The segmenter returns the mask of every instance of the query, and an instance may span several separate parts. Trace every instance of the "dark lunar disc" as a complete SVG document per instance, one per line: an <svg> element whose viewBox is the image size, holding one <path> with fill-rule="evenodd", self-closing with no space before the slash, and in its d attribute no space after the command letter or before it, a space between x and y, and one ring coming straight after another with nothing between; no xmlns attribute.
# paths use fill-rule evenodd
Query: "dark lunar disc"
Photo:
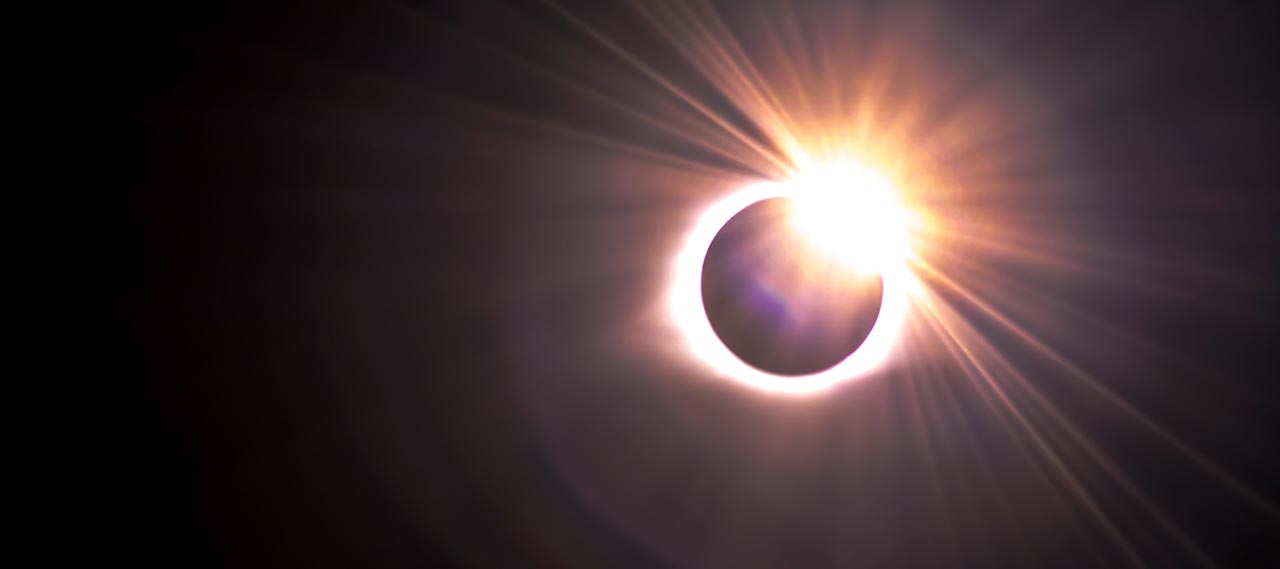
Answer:
<svg viewBox="0 0 1280 569"><path fill-rule="evenodd" d="M713 239L704 261L701 286L706 313L712 327L726 347L746 363L765 372L781 375L803 375L825 370L845 359L861 345L871 330L878 315L884 286L879 275L858 274L823 256L787 225L792 201L786 198L773 198L754 203L734 216Z"/></svg>

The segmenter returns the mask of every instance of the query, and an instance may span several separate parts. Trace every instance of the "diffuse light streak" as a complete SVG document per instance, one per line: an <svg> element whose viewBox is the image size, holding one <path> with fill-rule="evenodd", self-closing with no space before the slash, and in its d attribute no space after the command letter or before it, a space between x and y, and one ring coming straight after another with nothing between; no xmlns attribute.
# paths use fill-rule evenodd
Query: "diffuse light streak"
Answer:
<svg viewBox="0 0 1280 569"><path fill-rule="evenodd" d="M794 172L793 164L773 150L765 147L733 125L723 117L689 94L616 43L610 40L593 27L551 0L544 0L546 4L555 10L571 23L600 43L604 47L650 78L691 107L695 109L725 131L731 134L740 142L756 152L784 173Z"/></svg>
<svg viewBox="0 0 1280 569"><path fill-rule="evenodd" d="M740 156L724 144L717 143L716 138L724 133L720 131L701 132L696 129L676 125L639 109L586 84L515 53L497 48L485 42L479 42L485 47L532 72L571 89L576 92L617 110L628 116L695 145L749 171L755 171L756 167L749 163L742 161ZM538 125L559 130L566 127L556 123L541 121ZM601 142L607 142L611 145L620 143L611 139L603 138ZM681 157L664 154L674 160L684 161ZM504 114L500 109L487 109L487 111ZM704 165L693 163L688 165L695 167ZM574 131L580 134L591 134Z"/></svg>
<svg viewBox="0 0 1280 569"><path fill-rule="evenodd" d="M745 54L741 46L712 9L704 3L698 1L699 14L694 14L692 3L656 3L633 2L633 6L678 50L688 57L688 61L720 87L740 108L748 109L748 113L756 124L763 127L773 143L779 145L790 158L802 153L800 142L793 134L798 128L790 118L782 101L767 87L768 83ZM688 38L705 38L704 42L684 41ZM675 29L682 29L688 33L677 33Z"/></svg>
<svg viewBox="0 0 1280 569"><path fill-rule="evenodd" d="M1050 439L1056 438L1053 430L1047 426L1038 427L1028 413L1032 410L1042 411L1051 420L1052 426L1062 430L1070 441L1080 446L1087 458L1093 461L1139 503L1145 511L1183 547L1203 565L1211 567L1216 566L1192 540L1179 528L1140 490L1069 420L1035 388L1033 383L996 350L994 346L956 311L936 296L915 299L931 329L935 331L956 359L965 363L966 375L998 416L1006 413L1013 418L1021 433L1030 439L1040 457L1052 465L1054 471L1137 566L1147 566L1098 502L1090 494L1063 456L1067 449L1057 450ZM1027 397L1037 406L1033 409L1026 402ZM1009 378L1011 383L1002 382L1000 378Z"/></svg>
<svg viewBox="0 0 1280 569"><path fill-rule="evenodd" d="M1280 517L1280 507L1268 501L1241 482L1228 474L1206 457L1160 426L1156 422L1109 389L1090 374L1083 370L990 304L984 301L973 291L947 276L922 260L916 259L913 265L935 279L1005 328L1040 354L1050 360L1093 391L1181 453L1231 489L1250 501L1255 506L1273 516ZM973 335L974 341L987 342L976 331ZM928 301L929 305L937 306L936 296ZM963 318L957 316L950 321L963 322ZM1030 388L1030 383L1023 378L1023 383ZM989 347L992 353L996 353L993 347Z"/></svg>
<svg viewBox="0 0 1280 569"><path fill-rule="evenodd" d="M964 364L962 368L975 387L987 387L979 392L996 413L1002 410L1012 417L1021 428L1020 432L1031 440L1043 459L1049 462L1055 474L1063 480L1084 508L1089 512L1121 549L1129 560L1139 567L1147 566L1106 513L1092 497L1063 461L996 381L991 371L979 360L970 344L973 338L982 337L964 323L963 319L950 312L943 314L941 304L926 302L924 306L928 324L938 335L952 356ZM961 331L970 332L965 339L960 338ZM994 397L999 405L992 401Z"/></svg>

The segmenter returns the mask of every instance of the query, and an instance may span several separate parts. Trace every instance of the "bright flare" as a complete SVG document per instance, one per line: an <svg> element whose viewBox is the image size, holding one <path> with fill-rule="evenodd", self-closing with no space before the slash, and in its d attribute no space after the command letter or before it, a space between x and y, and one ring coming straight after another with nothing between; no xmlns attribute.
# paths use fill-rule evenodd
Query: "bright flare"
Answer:
<svg viewBox="0 0 1280 569"><path fill-rule="evenodd" d="M810 168L792 182L795 198L793 228L807 238L821 253L854 270L861 272L878 273L889 267L902 264L909 254L906 211L898 201L889 181L874 171L856 164L833 164Z"/></svg>

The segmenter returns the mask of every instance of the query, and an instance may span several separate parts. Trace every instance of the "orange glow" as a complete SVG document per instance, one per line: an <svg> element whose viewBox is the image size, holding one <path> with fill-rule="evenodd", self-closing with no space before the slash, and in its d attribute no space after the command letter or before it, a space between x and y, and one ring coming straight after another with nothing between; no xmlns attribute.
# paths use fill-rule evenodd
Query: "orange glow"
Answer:
<svg viewBox="0 0 1280 569"><path fill-rule="evenodd" d="M875 171L855 163L839 163L808 168L791 184L795 186L796 204L792 224L799 234L804 235L818 250L847 267L860 272L877 273L889 267L902 264L908 256L907 216L903 206L899 204L889 181Z"/></svg>

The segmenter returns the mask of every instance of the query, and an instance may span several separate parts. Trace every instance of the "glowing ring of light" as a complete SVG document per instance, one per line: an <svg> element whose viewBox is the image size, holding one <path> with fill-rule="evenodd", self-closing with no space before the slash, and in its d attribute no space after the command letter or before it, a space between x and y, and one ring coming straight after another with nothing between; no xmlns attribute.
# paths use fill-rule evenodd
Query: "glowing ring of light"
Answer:
<svg viewBox="0 0 1280 569"><path fill-rule="evenodd" d="M905 262L893 264L879 271L882 281L882 294L880 310L870 332L861 345L843 360L828 369L808 375L790 376L772 374L758 369L742 361L725 345L714 331L706 314L702 296L701 284L704 261L712 241L723 227L741 211L762 200L779 197L790 198L794 196L785 183L766 182L750 186L710 206L699 219L676 260L675 272L669 299L672 318L685 337L689 350L718 374L752 387L768 391L795 394L814 393L863 375L879 366L887 357L899 332L908 306L907 289L910 281Z"/></svg>

